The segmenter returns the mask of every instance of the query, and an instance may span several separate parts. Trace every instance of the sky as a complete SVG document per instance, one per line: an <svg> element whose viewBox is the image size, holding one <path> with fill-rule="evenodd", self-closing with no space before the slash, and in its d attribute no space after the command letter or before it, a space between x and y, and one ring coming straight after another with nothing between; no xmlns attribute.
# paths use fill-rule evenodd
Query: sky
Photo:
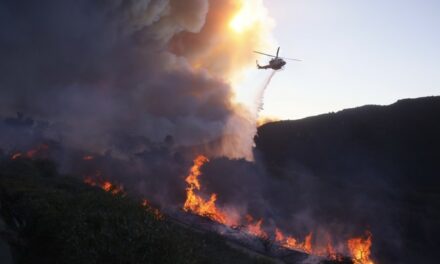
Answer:
<svg viewBox="0 0 440 264"><path fill-rule="evenodd" d="M304 62L289 62L284 70L277 73L265 93L264 109L260 115L284 119L296 119L319 114L332 112L368 104L387 105L404 98L411 98L435 95L440 95L440 0L389 0L385 1L373 0L263 0L269 13L276 23L273 32L275 40L281 47L280 56L299 58ZM266 62L267 58L261 57L260 62Z"/></svg>

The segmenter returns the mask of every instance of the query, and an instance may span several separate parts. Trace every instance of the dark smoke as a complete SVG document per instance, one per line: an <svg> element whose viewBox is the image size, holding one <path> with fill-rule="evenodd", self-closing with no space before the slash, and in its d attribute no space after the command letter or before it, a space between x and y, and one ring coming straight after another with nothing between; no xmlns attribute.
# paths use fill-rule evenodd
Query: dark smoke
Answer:
<svg viewBox="0 0 440 264"><path fill-rule="evenodd" d="M160 141L167 135L172 135L176 143L181 145L200 144L220 138L224 133L226 123L235 112L230 102L231 87L220 79L205 72L194 72L183 57L178 57L167 51L167 43L179 32L198 32L203 26L208 9L208 2L199 0L187 1L140 1L60 1L50 0L38 2L5 0L0 3L0 73L0 112L8 115L19 111L39 119L49 120L65 128L58 130L66 143L100 151L111 148L115 151L125 151L117 148L120 135L127 135L133 138L146 137L153 141Z"/></svg>
<svg viewBox="0 0 440 264"><path fill-rule="evenodd" d="M183 201L184 178L194 156L201 153L211 156L247 157L252 156L253 134L256 130L254 116L248 116L245 108L231 103L232 89L224 77L233 70L232 64L247 65L247 59L237 64L237 47L234 47L234 60L228 60L227 51L232 47L223 43L225 49L220 53L211 53L219 47L216 39L220 30L225 37L228 22L240 6L236 1L178 0L107 1L93 0L65 1L49 0L38 2L7 0L0 2L0 115L7 118L1 123L0 140L2 149L7 153L29 150L42 143L50 145L51 157L58 161L61 171L86 176L99 173L111 179L117 179L138 192L152 195L151 199ZM201 70L195 70L192 64L199 54L210 54L215 60L206 60ZM241 49L249 49L249 44L259 43L259 37L250 31L242 38L252 42L241 45ZM78 165L84 155L93 155L95 159L83 166Z"/></svg>

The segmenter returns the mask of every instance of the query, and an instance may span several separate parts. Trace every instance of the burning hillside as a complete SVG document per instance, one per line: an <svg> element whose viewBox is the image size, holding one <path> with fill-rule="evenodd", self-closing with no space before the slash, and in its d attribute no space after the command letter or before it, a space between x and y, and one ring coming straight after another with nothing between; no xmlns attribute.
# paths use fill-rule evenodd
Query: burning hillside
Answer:
<svg viewBox="0 0 440 264"><path fill-rule="evenodd" d="M126 195L115 195L99 188L89 187L77 179L58 174L48 176L39 159L32 160L27 158L12 160L0 157L0 191L2 232L0 236L0 249L2 253L1 263L60 263L71 264L82 263L86 264L101 263L174 263L213 263L217 264L228 263L274 263L268 258L252 256L226 245L218 235L195 232L163 217L149 202L131 198Z"/></svg>
<svg viewBox="0 0 440 264"><path fill-rule="evenodd" d="M41 138L41 121L18 116L14 118L4 118L0 124L2 139L8 134L23 135L23 147L12 147L0 152L0 156L24 172L28 169L28 160L35 161L35 167L41 169L46 176L53 175L54 165L44 160L54 160L61 171L78 176L87 183L103 190L138 197L138 205L142 204L142 199L146 198L162 210L153 209L157 215L168 215L180 222L191 223L192 228L200 228L219 233L226 239L263 253L278 257L294 255L296 263L306 259L308 255L325 259L345 261L344 255L355 263L379 263L377 255L393 256L394 249L382 241L392 241L387 230L398 226L381 226L382 221L387 221L389 216L382 209L381 216L377 223L369 203L374 201L373 196L363 196L359 207L359 195L362 189L353 185L352 172L343 177L351 192L341 189L341 183L315 178L293 166L291 171L280 171L281 165L268 167L274 171L269 175L258 167L262 165L260 159L253 162L223 158L210 158L194 155L194 149L177 148L168 137L161 143L146 142L147 149L136 153L128 161L108 152L101 153L66 147L63 143ZM297 133L289 133L300 138L297 143L300 158L310 158L311 154L300 144L309 132L301 130ZM420 99L421 105L417 101L403 102L390 107L405 107L409 104L419 109L420 105L428 107L427 99ZM277 156L279 151L263 149L265 154L280 159L289 156ZM312 205L320 214L305 214L302 208ZM428 147L419 142L415 153L422 153ZM200 217L193 218L177 213L180 209ZM431 106L419 116L428 116L435 113ZM269 140L264 131L257 140ZM380 202L386 205L390 202L381 195ZM312 164L316 168L323 169L324 164ZM315 118L312 123L321 124L320 118ZM358 203L350 206L352 196ZM291 178L277 178L278 174L285 177L286 173ZM337 195L327 193L335 188ZM283 134L270 138L283 139ZM298 252L305 255L296 255L288 252ZM278 149L282 149L281 145L273 144ZM368 189L376 194L378 190ZM386 109L376 109L386 113ZM348 112L350 119L354 114ZM402 131L411 131L407 127ZM391 205L387 210L394 210Z"/></svg>
<svg viewBox="0 0 440 264"><path fill-rule="evenodd" d="M198 156L189 170L186 180L187 186L186 192L187 196L183 206L183 210L208 219L213 222L205 222L201 219L192 219L175 213L171 213L172 219L177 216L177 222L192 223L192 227L207 232L216 232L232 242L254 251L261 255L276 259L280 259L288 263L301 263L308 260L312 257L319 261L329 260L335 263L350 263L345 256L349 256L352 262L358 264L373 264L370 258L371 234L367 232L367 237L350 238L347 242L347 250L337 251L341 248L336 246L329 240L324 248L314 243L319 240L313 236L313 232L309 234L302 240L286 234L277 228L273 229L266 225L264 218L255 218L249 214L237 215L238 209L232 210L233 205L216 205L216 194L205 195L205 189L202 184L203 180L202 167L210 161L204 156ZM99 170L95 174L84 177L84 183L91 186L98 187L104 191L116 196L126 197L127 193L122 185L113 183L104 176ZM155 219L162 221L167 218L164 214L154 207L146 199L142 199L139 203L145 210L153 215ZM42 156L35 155L31 157L10 158L11 162L25 162L42 160Z"/></svg>
<svg viewBox="0 0 440 264"><path fill-rule="evenodd" d="M239 217L239 222L237 222L237 215L231 216L216 206L217 194L211 194L209 199L203 198L195 192L203 189L199 179L201 175L201 168L205 163L210 161L204 156L200 155L195 158L193 166L189 169L189 174L186 179L188 185L187 190L187 197L182 210L207 218L224 225L235 229L239 228L243 232L247 233L257 238L272 240L277 246L296 251L304 252L309 255L321 257L324 259L329 259L338 262L344 262L344 256L350 256L353 263L358 264L374 264L370 257L370 250L372 243L372 236L369 231L366 238L361 237L349 238L346 243L344 249L339 246L336 248L329 236L327 242L321 246L313 243L322 239L320 238L314 239L312 232L307 235L302 242L292 236L283 234L280 229L276 228L271 234L263 228L263 219L256 220L249 214Z"/></svg>

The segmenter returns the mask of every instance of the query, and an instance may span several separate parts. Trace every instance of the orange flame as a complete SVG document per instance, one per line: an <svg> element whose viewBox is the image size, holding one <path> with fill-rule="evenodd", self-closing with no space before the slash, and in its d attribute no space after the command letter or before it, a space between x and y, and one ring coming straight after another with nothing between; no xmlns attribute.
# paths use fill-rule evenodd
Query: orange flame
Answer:
<svg viewBox="0 0 440 264"><path fill-rule="evenodd" d="M246 219L248 223L246 227L247 232L255 236L263 238L267 238L268 236L267 234L261 227L263 223L263 219L256 221L254 219L250 214L246 215Z"/></svg>
<svg viewBox="0 0 440 264"><path fill-rule="evenodd" d="M275 240L276 242L280 242L284 240L284 235L277 227L275 230Z"/></svg>
<svg viewBox="0 0 440 264"><path fill-rule="evenodd" d="M289 249L302 251L311 254L318 256L325 257L329 259L338 261L342 261L344 257L342 253L335 250L330 237L327 238L327 245L312 245L313 234L309 233L306 237L303 243L298 243L298 240L292 236L285 236L280 229L276 228L275 231L275 241L280 245L284 247ZM367 232L368 235L366 239L358 238L349 239L347 243L353 263L356 264L374 264L370 257L370 248L372 243L371 238L371 233Z"/></svg>
<svg viewBox="0 0 440 264"><path fill-rule="evenodd" d="M347 243L352 259L355 264L374 264L374 263L370 258L370 250L372 243L372 235L370 232L366 232L366 238L359 237L355 238L349 239Z"/></svg>
<svg viewBox="0 0 440 264"><path fill-rule="evenodd" d="M12 160L15 160L21 158L27 158L32 159L36 156L47 150L48 150L49 146L46 144L41 144L36 147L37 148L31 149L29 150L24 153L20 152L14 153L11 157Z"/></svg>
<svg viewBox="0 0 440 264"><path fill-rule="evenodd" d="M100 179L96 179L92 177L88 176L86 176L83 182L88 185L93 186L97 186L104 190L104 191L112 193L114 195L121 194L125 194L124 189L122 185L117 185L105 180ZM100 174L98 171L97 175L100 176Z"/></svg>
<svg viewBox="0 0 440 264"><path fill-rule="evenodd" d="M282 233L278 228L276 228L275 233L275 241L278 242L281 246L294 250L298 250L303 251L310 254L313 253L312 248L312 237L313 239L312 233L309 233L306 237L304 242L303 243L299 243L297 239L292 236L287 236Z"/></svg>
<svg viewBox="0 0 440 264"><path fill-rule="evenodd" d="M309 233L306 237L303 245L302 246L305 252L310 253L312 253L312 233Z"/></svg>
<svg viewBox="0 0 440 264"><path fill-rule="evenodd" d="M325 250L325 256L330 259L333 260L337 261L341 261L343 260L343 256L335 250L333 245L330 239L329 240L327 243Z"/></svg>
<svg viewBox="0 0 440 264"><path fill-rule="evenodd" d="M199 180L201 173L201 168L205 163L209 161L205 156L200 155L195 158L193 166L190 169L189 174L186 179L188 186L186 189L187 197L183 207L184 211L191 212L198 215L210 218L212 220L227 225L232 226L236 224L231 221L232 217L228 215L223 211L216 207L216 203L217 196L215 193L211 195L209 200L204 199L195 192L200 191L201 187ZM292 236L284 234L280 229L275 228L275 240L279 245L288 249L300 251L310 254L338 261L342 261L344 258L340 251L343 251L339 245L338 252L333 245L330 236L328 235L326 244L313 244L313 232L311 232L305 237L303 242L299 242L299 240ZM372 243L371 238L371 233L367 232L367 239L359 238L348 239L347 245L354 264L374 264L370 257L370 248ZM262 227L264 219L255 220L251 215L248 214L244 217L247 223L244 227L245 232L257 237L266 238L270 237Z"/></svg>
<svg viewBox="0 0 440 264"><path fill-rule="evenodd" d="M194 164L191 168L189 174L186 179L188 186L186 189L187 193L187 197L183 207L183 210L188 212L189 211L198 215L210 218L212 220L224 224L231 222L227 217L227 215L219 209L217 208L215 203L217 199L217 195L215 193L210 196L209 200L206 200L197 194L196 195L196 191L200 191L201 187L200 183L198 178L201 174L200 168L207 162L210 161L204 156L199 154L194 161Z"/></svg>

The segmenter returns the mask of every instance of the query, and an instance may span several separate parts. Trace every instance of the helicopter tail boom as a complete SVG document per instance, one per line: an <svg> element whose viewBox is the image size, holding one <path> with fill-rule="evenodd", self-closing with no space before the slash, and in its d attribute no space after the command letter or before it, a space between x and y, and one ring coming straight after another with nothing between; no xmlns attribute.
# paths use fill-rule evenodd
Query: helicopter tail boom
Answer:
<svg viewBox="0 0 440 264"><path fill-rule="evenodd" d="M266 69L270 68L270 65L267 65L263 66L259 65L258 61L256 61L257 68L260 69Z"/></svg>

